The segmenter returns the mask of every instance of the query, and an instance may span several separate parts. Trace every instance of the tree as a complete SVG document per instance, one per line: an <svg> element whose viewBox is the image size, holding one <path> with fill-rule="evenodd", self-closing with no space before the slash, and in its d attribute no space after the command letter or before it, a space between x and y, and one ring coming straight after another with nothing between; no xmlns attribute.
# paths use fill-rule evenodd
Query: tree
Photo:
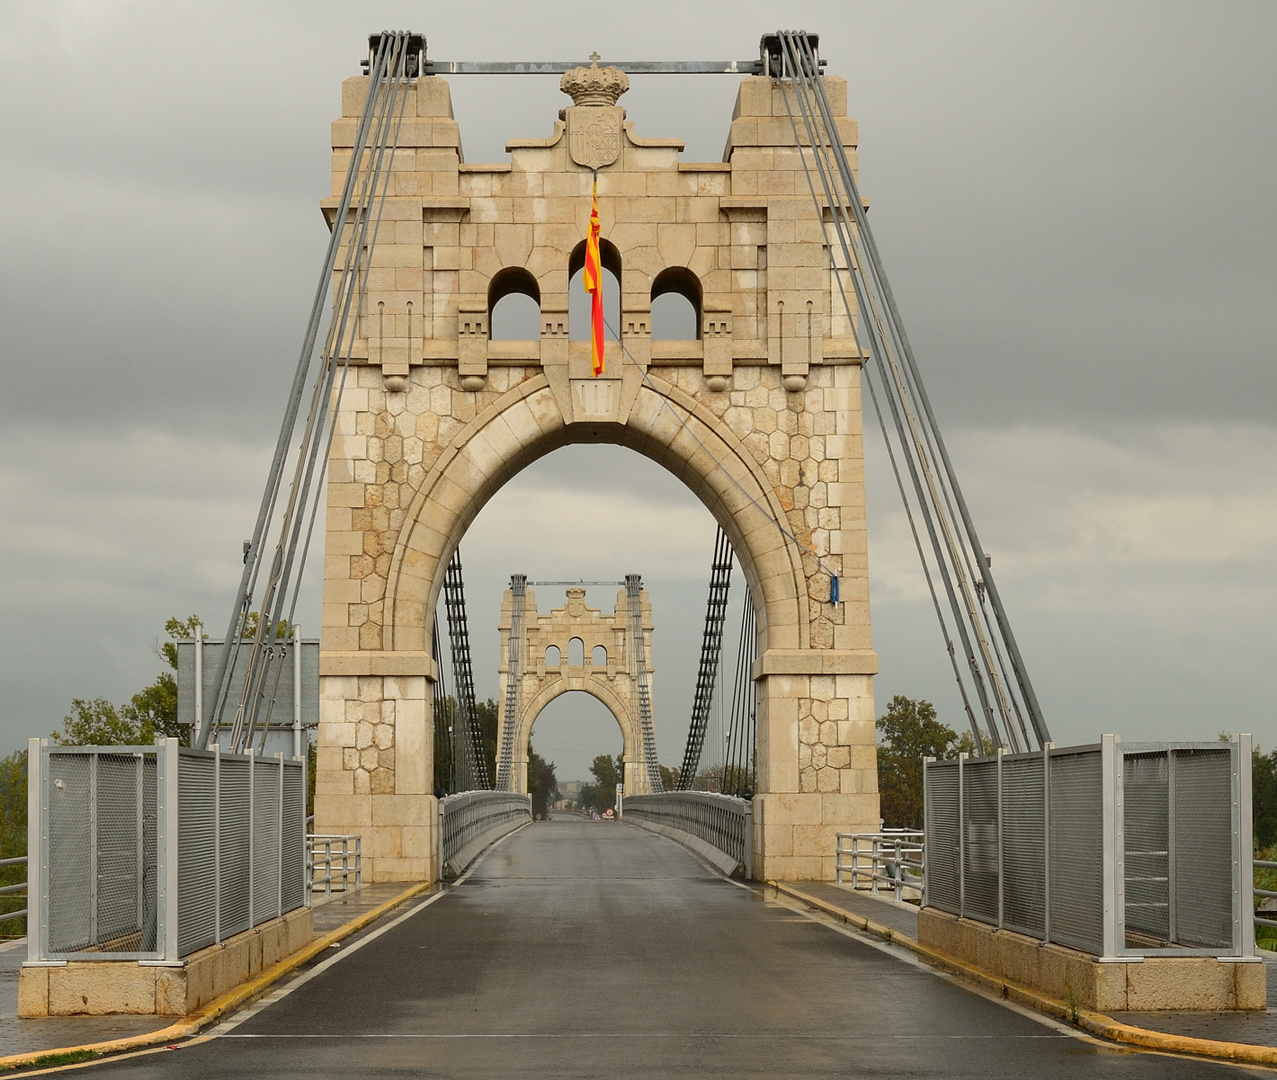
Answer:
<svg viewBox="0 0 1277 1080"><path fill-rule="evenodd" d="M547 761L537 754L529 740L528 757L528 788L532 803L533 814L543 817L548 813L549 807L557 797L558 791L555 764Z"/></svg>
<svg viewBox="0 0 1277 1080"><path fill-rule="evenodd" d="M934 706L929 702L896 695L890 701L886 711L876 722L880 737L877 753L881 814L887 827L923 829L923 757L942 759L955 756L963 745L956 732L938 720Z"/></svg>
<svg viewBox="0 0 1277 1080"><path fill-rule="evenodd" d="M620 783L624 775L624 761L620 755L614 758L608 755L597 755L589 768L597 781L594 785L583 785L581 793L582 806L604 812L615 807L616 785Z"/></svg>
<svg viewBox="0 0 1277 1080"><path fill-rule="evenodd" d="M0 759L0 859L19 857L27 853L27 752L20 749ZM9 886L27 880L27 868L21 865L0 868L0 886ZM0 913L19 911L27 906L27 898L19 893L0 896ZM0 937L21 936L25 931L25 923L20 920L4 921L0 914Z"/></svg>
<svg viewBox="0 0 1277 1080"><path fill-rule="evenodd" d="M673 791L677 790L681 771L679 766L671 767L660 765L659 770L664 791Z"/></svg>
<svg viewBox="0 0 1277 1080"><path fill-rule="evenodd" d="M169 618L164 627L169 640L153 642L153 652L172 669L160 673L154 681L132 696L128 702L117 708L103 698L73 699L71 712L64 718L62 731L53 733L53 739L63 745L151 745L157 737L176 737L184 744L189 743L189 728L178 721L177 688L174 672L177 667L177 641L200 633L200 620L195 614L183 619Z"/></svg>
<svg viewBox="0 0 1277 1080"><path fill-rule="evenodd" d="M1254 845L1260 849L1267 849L1277 843L1277 750L1265 755L1257 745L1252 751L1252 816Z"/></svg>

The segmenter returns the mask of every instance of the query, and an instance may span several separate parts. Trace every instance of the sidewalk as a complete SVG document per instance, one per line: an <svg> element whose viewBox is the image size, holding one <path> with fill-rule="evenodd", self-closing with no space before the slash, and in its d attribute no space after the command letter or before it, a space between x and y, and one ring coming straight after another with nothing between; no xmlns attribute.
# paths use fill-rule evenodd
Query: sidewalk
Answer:
<svg viewBox="0 0 1277 1080"><path fill-rule="evenodd" d="M1277 1054L1277 1015L1272 1008L1262 1012L1209 1012L1187 1011L1145 1012L1122 1011L1109 1014L1092 1014L1080 1025L1093 1033L1137 1045L1237 1060L1265 1061ZM893 942L932 960L933 954L917 945L917 909L910 905L852 890L850 886L816 882L779 884L779 890L882 937L889 931ZM1026 991L1019 996L1028 1004L1055 1015L1067 1014L1067 1008ZM1277 954L1265 953L1264 958L1271 1002L1274 989L1274 973Z"/></svg>
<svg viewBox="0 0 1277 1080"><path fill-rule="evenodd" d="M18 972L27 955L26 940L21 939L0 944L0 1057L16 1054L52 1051L156 1032L171 1026L178 1018L170 1016L135 1015L17 1018ZM365 886L348 894L336 893L328 900L318 899L313 910L314 933L317 938L348 924L382 904L402 894L411 883L383 883Z"/></svg>

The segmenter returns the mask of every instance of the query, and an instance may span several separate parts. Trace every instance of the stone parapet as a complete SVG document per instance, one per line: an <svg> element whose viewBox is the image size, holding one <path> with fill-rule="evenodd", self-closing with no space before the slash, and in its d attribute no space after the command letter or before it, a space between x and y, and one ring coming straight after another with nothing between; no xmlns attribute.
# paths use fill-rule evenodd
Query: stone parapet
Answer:
<svg viewBox="0 0 1277 1080"><path fill-rule="evenodd" d="M184 1016L195 1011L309 944L313 937L311 908L301 908L189 955L178 966L157 966L135 961L72 961L58 965L24 965L19 974L18 1016L24 1017L126 1014Z"/></svg>
<svg viewBox="0 0 1277 1080"><path fill-rule="evenodd" d="M1261 1010L1266 1008L1266 971L1263 962L1240 962L1201 956L1135 958L1131 960L1103 961L1089 954L955 916L927 907L919 911L918 944L991 975L1066 1003L1103 1012L1174 1010Z"/></svg>

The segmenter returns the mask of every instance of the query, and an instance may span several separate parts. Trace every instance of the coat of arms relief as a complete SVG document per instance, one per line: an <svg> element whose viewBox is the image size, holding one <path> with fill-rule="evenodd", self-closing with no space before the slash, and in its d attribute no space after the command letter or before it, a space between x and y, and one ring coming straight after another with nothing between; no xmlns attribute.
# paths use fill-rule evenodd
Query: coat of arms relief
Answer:
<svg viewBox="0 0 1277 1080"><path fill-rule="evenodd" d="M620 156L624 110L615 103L628 88L630 82L624 72L612 67L599 68L595 53L592 66L572 69L563 75L559 88L573 98L574 106L566 111L568 149L572 160L583 167L597 169L614 163Z"/></svg>

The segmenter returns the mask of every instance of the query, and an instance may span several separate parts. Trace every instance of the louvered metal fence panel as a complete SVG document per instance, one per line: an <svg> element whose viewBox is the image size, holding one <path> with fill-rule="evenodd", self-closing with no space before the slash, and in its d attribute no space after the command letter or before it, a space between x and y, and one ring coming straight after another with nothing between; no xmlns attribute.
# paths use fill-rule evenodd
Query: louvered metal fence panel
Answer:
<svg viewBox="0 0 1277 1080"><path fill-rule="evenodd" d="M253 761L252 882L252 920L255 925L279 914L280 856L279 816L280 812L280 761L259 758Z"/></svg>
<svg viewBox="0 0 1277 1080"><path fill-rule="evenodd" d="M48 888L45 893L47 908L47 947L51 953L70 953L86 948L92 942L91 913L93 894L92 881L90 759L87 754L49 753L46 779L47 851Z"/></svg>
<svg viewBox="0 0 1277 1080"><path fill-rule="evenodd" d="M963 768L964 878L964 914L968 917L995 925L999 923L999 893L998 762L997 757L966 761Z"/></svg>
<svg viewBox="0 0 1277 1080"><path fill-rule="evenodd" d="M1142 754L1125 754L1123 767L1125 892L1125 926L1128 945L1159 947L1169 944L1171 939L1169 889L1170 874L1168 757L1165 752Z"/></svg>
<svg viewBox="0 0 1277 1080"><path fill-rule="evenodd" d="M249 908L251 878L250 855L250 806L249 761L247 757L223 755L220 765L221 789L219 821L220 833L219 839L220 857L219 889L220 933L222 940L250 928Z"/></svg>
<svg viewBox="0 0 1277 1080"><path fill-rule="evenodd" d="M1100 749L1077 752L1052 752L1050 762L1050 931L1052 940L1098 955L1103 952L1103 898L1102 767Z"/></svg>
<svg viewBox="0 0 1277 1080"><path fill-rule="evenodd" d="M305 828L306 772L303 762L284 762L283 855L282 908L286 912L305 905Z"/></svg>
<svg viewBox="0 0 1277 1080"><path fill-rule="evenodd" d="M960 820L958 763L954 762L926 762L925 767L925 862L924 879L928 904L955 915L960 913L960 882L959 878Z"/></svg>
<svg viewBox="0 0 1277 1080"><path fill-rule="evenodd" d="M1176 938L1180 944L1215 949L1229 948L1233 943L1233 817L1232 752L1226 745L1217 750L1171 750L1174 785L1174 833Z"/></svg>
<svg viewBox="0 0 1277 1080"><path fill-rule="evenodd" d="M1004 756L1002 770L1002 818L1003 926L1040 939L1045 932L1046 873L1044 768L1042 754Z"/></svg>
<svg viewBox="0 0 1277 1080"><path fill-rule="evenodd" d="M179 758L178 863L178 955L184 956L217 941L216 903L217 899L216 761L214 754L184 749Z"/></svg>

